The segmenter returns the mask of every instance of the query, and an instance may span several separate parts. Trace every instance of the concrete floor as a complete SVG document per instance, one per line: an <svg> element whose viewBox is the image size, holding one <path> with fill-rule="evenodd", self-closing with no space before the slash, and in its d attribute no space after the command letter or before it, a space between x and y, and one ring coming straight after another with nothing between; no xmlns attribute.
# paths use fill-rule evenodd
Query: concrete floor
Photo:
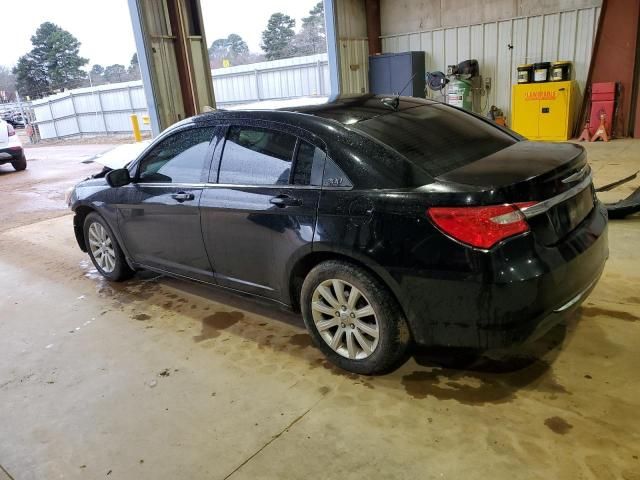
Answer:
<svg viewBox="0 0 640 480"><path fill-rule="evenodd" d="M112 146L30 148L28 171L11 174L11 166L0 167L0 190L5 201L0 223L0 465L15 479L85 478L156 479L351 478L640 479L640 251L640 217L610 223L611 256L602 279L577 316L535 344L498 359L487 358L465 370L441 368L422 351L391 375L373 378L346 374L331 367L311 344L299 317L261 303L189 283L143 273L127 283L111 285L103 281L77 246L61 199L64 189L97 167L78 162ZM588 146L597 184L606 183L640 169L640 141L617 141ZM628 195L640 180L607 194L609 200Z"/></svg>

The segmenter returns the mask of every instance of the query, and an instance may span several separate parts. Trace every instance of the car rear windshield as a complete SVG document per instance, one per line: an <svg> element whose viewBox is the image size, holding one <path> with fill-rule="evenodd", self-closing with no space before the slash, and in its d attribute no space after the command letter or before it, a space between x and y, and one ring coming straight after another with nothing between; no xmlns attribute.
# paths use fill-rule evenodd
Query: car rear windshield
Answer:
<svg viewBox="0 0 640 480"><path fill-rule="evenodd" d="M433 177L438 176L473 162L509 146L517 141L514 137L484 121L464 112L442 104L431 104L381 116L354 124L352 127L367 134L390 147Z"/></svg>

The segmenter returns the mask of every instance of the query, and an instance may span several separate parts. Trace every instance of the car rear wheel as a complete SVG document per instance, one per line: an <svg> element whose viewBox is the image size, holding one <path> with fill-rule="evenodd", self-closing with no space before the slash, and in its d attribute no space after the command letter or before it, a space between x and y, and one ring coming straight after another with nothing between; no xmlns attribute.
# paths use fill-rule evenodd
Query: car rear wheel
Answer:
<svg viewBox="0 0 640 480"><path fill-rule="evenodd" d="M102 217L94 212L88 214L84 222L84 238L87 251L96 269L106 278L112 281L121 281L130 278L134 272L128 265L125 259L124 255L111 230Z"/></svg>
<svg viewBox="0 0 640 480"><path fill-rule="evenodd" d="M20 158L11 162L13 167L16 171L21 171L26 169L27 167L27 162L26 157L23 152Z"/></svg>
<svg viewBox="0 0 640 480"><path fill-rule="evenodd" d="M365 270L347 262L339 261L326 261L313 268L304 281L301 294L301 308L306 326L316 344L331 362L344 369L355 373L368 375L388 372L397 366L405 357L410 340L409 330L404 315L392 294L379 280Z"/></svg>

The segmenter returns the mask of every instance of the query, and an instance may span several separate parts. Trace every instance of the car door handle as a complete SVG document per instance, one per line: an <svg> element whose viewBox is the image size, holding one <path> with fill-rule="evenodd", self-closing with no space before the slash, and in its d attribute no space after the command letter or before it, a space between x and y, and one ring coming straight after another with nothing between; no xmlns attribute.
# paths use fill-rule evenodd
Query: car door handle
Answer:
<svg viewBox="0 0 640 480"><path fill-rule="evenodd" d="M270 203L282 208L290 206L301 206L302 202L300 199L294 198L287 195L279 195L270 199Z"/></svg>
<svg viewBox="0 0 640 480"><path fill-rule="evenodd" d="M178 193L172 194L171 197L179 202L182 202L190 200L194 200L195 197L193 193L179 192Z"/></svg>

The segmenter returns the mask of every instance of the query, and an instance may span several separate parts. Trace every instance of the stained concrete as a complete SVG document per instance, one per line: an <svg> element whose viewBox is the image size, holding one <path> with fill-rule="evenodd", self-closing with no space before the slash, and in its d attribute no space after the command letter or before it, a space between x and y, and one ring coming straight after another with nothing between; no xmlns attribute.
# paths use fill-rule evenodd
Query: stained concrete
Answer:
<svg viewBox="0 0 640 480"><path fill-rule="evenodd" d="M459 368L441 367L442 356L420 351L395 373L373 378L347 374L331 367L311 344L299 317L265 304L198 285L144 273L121 285L104 282L74 242L70 216L46 207L26 225L5 210L0 211L0 225L11 225L0 233L0 464L15 479L70 478L205 478L209 479L304 478L413 478L640 479L640 373L640 252L640 217L610 224L611 257L599 285L567 327L556 328L536 344ZM636 170L640 161L640 142L621 141L589 146L597 184L603 184ZM46 170L57 168L59 160L40 159L25 172L0 175L0 188L13 181L16 196L35 187L47 190ZM86 167L69 163L53 182L66 185ZM28 209L36 196L26 196L13 207ZM639 182L606 195L622 196ZM70 155L58 149L59 158Z"/></svg>

